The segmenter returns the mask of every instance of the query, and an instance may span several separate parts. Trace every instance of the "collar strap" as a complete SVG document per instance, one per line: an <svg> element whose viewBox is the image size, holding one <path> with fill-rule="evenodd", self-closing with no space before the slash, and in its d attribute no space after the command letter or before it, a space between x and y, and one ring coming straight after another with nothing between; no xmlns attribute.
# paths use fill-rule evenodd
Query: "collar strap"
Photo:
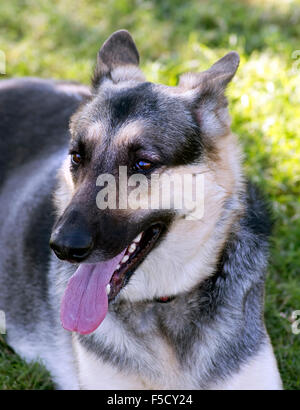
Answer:
<svg viewBox="0 0 300 410"><path fill-rule="evenodd" d="M175 296L165 296L157 298L156 297L156 302L161 303L166 303L170 302L175 299Z"/></svg>

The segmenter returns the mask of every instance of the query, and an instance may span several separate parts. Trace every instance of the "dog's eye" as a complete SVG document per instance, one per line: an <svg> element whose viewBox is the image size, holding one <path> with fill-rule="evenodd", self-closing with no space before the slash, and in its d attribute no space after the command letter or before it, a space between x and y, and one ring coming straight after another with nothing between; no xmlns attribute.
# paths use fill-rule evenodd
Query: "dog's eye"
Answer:
<svg viewBox="0 0 300 410"><path fill-rule="evenodd" d="M74 165L78 165L82 162L82 158L80 154L75 152L73 153L71 153L71 161Z"/></svg>
<svg viewBox="0 0 300 410"><path fill-rule="evenodd" d="M150 162L145 160L140 160L136 162L134 166L134 169L138 171L150 171L153 166L154 165Z"/></svg>

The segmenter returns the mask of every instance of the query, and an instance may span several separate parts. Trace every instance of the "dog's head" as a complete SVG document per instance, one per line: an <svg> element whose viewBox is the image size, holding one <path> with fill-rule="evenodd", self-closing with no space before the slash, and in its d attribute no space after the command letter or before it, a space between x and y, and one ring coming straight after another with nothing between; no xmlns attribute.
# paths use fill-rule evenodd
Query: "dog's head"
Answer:
<svg viewBox="0 0 300 410"><path fill-rule="evenodd" d="M194 235L201 225L205 236L212 232L225 202L235 183L234 171L230 168L222 182L222 161L219 154L229 155L224 142L230 133L230 123L224 91L237 69L240 60L236 52L230 52L205 72L183 75L177 87L171 87L147 82L139 68L139 54L129 33L123 29L113 34L100 49L94 75L91 98L73 116L70 126L71 135L70 154L61 170L61 182L56 195L59 217L53 229L50 245L58 257L80 265L70 282L64 297L62 312L64 327L84 333L88 333L95 329L103 319L107 310L107 299L113 299L120 291L124 292L129 286L132 280L127 284L134 272L139 272L139 280L149 284L140 289L140 298L162 297L166 291L164 282L177 281L169 270L173 265L160 258L185 261L194 257L187 252L191 247L191 237L179 237L189 230L188 235ZM155 208L150 205L164 189L160 181L154 195L151 189L152 175L169 175L175 173L180 174L208 174L205 194L210 195L210 201L205 206L214 206L215 211L209 210L205 216L208 221L193 222L185 220L191 210L163 207L159 199ZM145 206L129 206L136 195ZM87 306L95 304L92 308L86 307L85 313L79 309L78 299ZM154 290L151 283L155 276L159 283ZM138 192L129 181L138 181ZM188 287L196 281L187 277ZM176 293L176 285L170 288L172 293ZM165 264L166 272L159 269Z"/></svg>

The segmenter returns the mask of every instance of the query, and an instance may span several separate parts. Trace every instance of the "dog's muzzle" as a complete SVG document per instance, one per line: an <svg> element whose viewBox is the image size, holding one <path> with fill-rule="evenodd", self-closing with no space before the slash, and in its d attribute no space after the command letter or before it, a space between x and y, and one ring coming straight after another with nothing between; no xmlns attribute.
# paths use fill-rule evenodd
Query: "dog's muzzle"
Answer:
<svg viewBox="0 0 300 410"><path fill-rule="evenodd" d="M73 218L69 218L61 223L60 223L55 227L50 239L50 246L55 253L58 258L62 260L66 260L70 262L81 262L89 256L93 249L93 239L85 224L78 223L78 218L76 218L76 224Z"/></svg>

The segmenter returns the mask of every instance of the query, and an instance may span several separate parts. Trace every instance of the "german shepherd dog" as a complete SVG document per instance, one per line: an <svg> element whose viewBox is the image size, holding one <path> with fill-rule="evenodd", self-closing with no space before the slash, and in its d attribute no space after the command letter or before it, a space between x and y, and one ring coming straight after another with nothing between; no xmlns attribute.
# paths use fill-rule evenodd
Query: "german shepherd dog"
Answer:
<svg viewBox="0 0 300 410"><path fill-rule="evenodd" d="M263 319L265 278L267 266L270 226L268 209L254 187L242 176L240 146L231 131L225 89L239 66L239 55L231 51L205 72L184 74L176 87L148 83L139 68L139 54L129 32L120 29L106 41L99 52L91 89L76 83L34 79L3 80L0 85L1 213L0 310L6 314L7 343L27 361L42 361L51 374L57 389L276 389L282 388L275 358ZM188 218L191 209L166 208L99 207L97 197L108 185L98 186L99 175L119 176L121 166L126 168L127 176L138 175L149 180L152 175L203 175L203 213L201 218ZM120 193L120 182L116 182L116 194Z"/></svg>

